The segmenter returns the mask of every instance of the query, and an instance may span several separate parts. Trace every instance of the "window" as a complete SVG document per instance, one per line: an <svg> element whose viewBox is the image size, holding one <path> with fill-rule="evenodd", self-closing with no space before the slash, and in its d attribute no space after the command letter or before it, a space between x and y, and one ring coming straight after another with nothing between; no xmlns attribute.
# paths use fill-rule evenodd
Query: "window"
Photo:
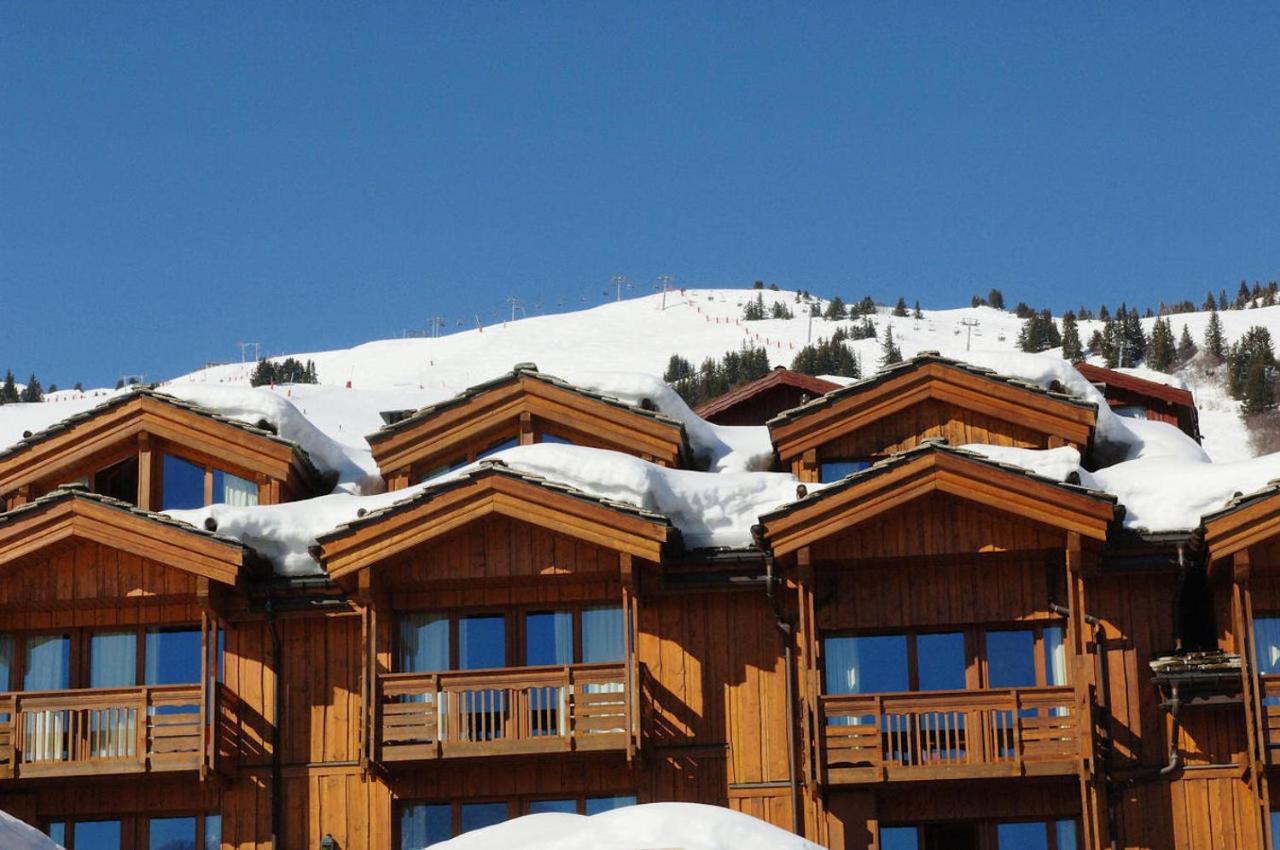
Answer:
<svg viewBox="0 0 1280 850"><path fill-rule="evenodd" d="M964 821L945 823L933 823L909 826L880 826L880 850L977 850L980 844L987 847L987 841L979 841L980 835L989 835L990 822ZM996 840L994 850L1078 850L1076 821L1072 819L1047 821L1005 822L993 824Z"/></svg>
<svg viewBox="0 0 1280 850"><path fill-rule="evenodd" d="M464 457L433 468L420 478L414 481L415 484L441 476L465 466L469 461Z"/></svg>
<svg viewBox="0 0 1280 850"><path fill-rule="evenodd" d="M1264 616L1254 618L1254 630L1255 660L1259 675L1280 675L1280 616Z"/></svg>
<svg viewBox="0 0 1280 850"><path fill-rule="evenodd" d="M528 814L555 813L578 814L578 802L573 799L559 799L557 800L537 800L529 802Z"/></svg>
<svg viewBox="0 0 1280 850"><path fill-rule="evenodd" d="M585 815L594 815L620 808L636 805L637 801L635 795L620 795L614 796L586 797L584 811Z"/></svg>
<svg viewBox="0 0 1280 850"><path fill-rule="evenodd" d="M582 609L582 662L589 663L621 662L625 660L624 627L621 606L602 606Z"/></svg>
<svg viewBox="0 0 1280 850"><path fill-rule="evenodd" d="M210 504L223 503L237 506L258 505L259 491L257 483L213 467L200 465L166 453L163 458L162 510L195 508Z"/></svg>
<svg viewBox="0 0 1280 850"><path fill-rule="evenodd" d="M70 658L71 640L69 635L33 635L25 639L26 648L22 689L26 691L63 690L70 688Z"/></svg>
<svg viewBox="0 0 1280 850"><path fill-rule="evenodd" d="M997 850L1077 850L1076 825L1075 820L1043 821L1001 823L997 824Z"/></svg>
<svg viewBox="0 0 1280 850"><path fill-rule="evenodd" d="M826 664L826 693L833 694L897 692L910 690L907 657L907 635L878 635L872 636L827 638L824 642L824 653Z"/></svg>
<svg viewBox="0 0 1280 850"><path fill-rule="evenodd" d="M575 445L574 441L558 435L545 432L539 435L539 442L550 444Z"/></svg>
<svg viewBox="0 0 1280 850"><path fill-rule="evenodd" d="M92 488L94 492L134 504L138 501L138 458L136 454L92 474Z"/></svg>
<svg viewBox="0 0 1280 850"><path fill-rule="evenodd" d="M219 850L221 846L221 816L216 814L195 814L190 816L76 821L54 821L47 825L46 832L53 840L69 850L119 850L123 845L122 835L137 835L137 845L131 838L130 845L144 847L148 850Z"/></svg>
<svg viewBox="0 0 1280 850"><path fill-rule="evenodd" d="M868 468L872 465L872 460L829 460L820 462L820 482L825 483L838 481L852 474Z"/></svg>
<svg viewBox="0 0 1280 850"><path fill-rule="evenodd" d="M506 650L505 619L504 615L476 615L463 617L458 620L458 669L469 670L502 668L506 666Z"/></svg>
<svg viewBox="0 0 1280 850"><path fill-rule="evenodd" d="M98 632L91 635L90 646L89 688L101 688L131 687L137 684L137 634L132 631L117 632Z"/></svg>
<svg viewBox="0 0 1280 850"><path fill-rule="evenodd" d="M518 445L518 438L513 437L492 445L476 453L476 461Z"/></svg>
<svg viewBox="0 0 1280 850"><path fill-rule="evenodd" d="M880 850L919 850L919 842L918 829L914 827L881 827L880 832Z"/></svg>
<svg viewBox="0 0 1280 850"><path fill-rule="evenodd" d="M51 839L68 850L121 850L121 822L119 820L69 821L52 822L48 825L47 833Z"/></svg>
<svg viewBox="0 0 1280 850"><path fill-rule="evenodd" d="M1126 405L1113 408L1112 411L1115 415L1126 418L1141 419L1149 419L1148 410L1142 406L1134 405Z"/></svg>
<svg viewBox="0 0 1280 850"><path fill-rule="evenodd" d="M202 638L200 629L185 626L99 630L77 629L66 633L34 633L0 634L0 690L44 691L77 688L119 688L139 685L199 684L202 671ZM218 634L220 656L222 635Z"/></svg>
<svg viewBox="0 0 1280 850"><path fill-rule="evenodd" d="M986 640L987 686L994 688L1004 688L1031 687L1036 685L1035 652L1035 636L1031 630L1012 630L1008 631L987 631Z"/></svg>
<svg viewBox="0 0 1280 850"><path fill-rule="evenodd" d="M531 666L572 664L574 660L574 617L572 611L529 612L525 618L526 642L525 664Z"/></svg>
<svg viewBox="0 0 1280 850"><path fill-rule="evenodd" d="M166 627L162 628L151 628L146 631L144 682L148 685L188 684L199 682L201 673L201 635L199 629Z"/></svg>
<svg viewBox="0 0 1280 850"><path fill-rule="evenodd" d="M500 823L517 814L537 814L552 813L593 815L636 804L637 798L633 793L591 796L474 802L408 802L399 804L396 822L398 833L397 847L401 850L419 850L446 841L460 834Z"/></svg>
<svg viewBox="0 0 1280 850"><path fill-rule="evenodd" d="M1272 838L1272 850L1280 850L1280 812L1272 811L1270 814L1270 823Z"/></svg>
<svg viewBox="0 0 1280 850"><path fill-rule="evenodd" d="M450 618L443 614L407 613L399 617L397 665L396 669L403 672L436 672L451 669L450 643Z"/></svg>

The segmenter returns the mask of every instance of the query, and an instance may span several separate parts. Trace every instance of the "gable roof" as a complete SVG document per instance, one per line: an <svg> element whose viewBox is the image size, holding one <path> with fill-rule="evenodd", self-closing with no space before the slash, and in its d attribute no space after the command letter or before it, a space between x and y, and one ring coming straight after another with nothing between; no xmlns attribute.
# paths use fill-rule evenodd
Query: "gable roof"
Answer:
<svg viewBox="0 0 1280 850"><path fill-rule="evenodd" d="M876 421L927 398L936 397L964 406L981 406L980 398L987 397L994 404L1017 404L1016 410L1003 414L1014 424L1057 435L1083 446L1089 442L1096 422L1096 405L1059 389L1051 389L930 352L921 352L917 356L886 368L868 378L830 392L819 398L780 414L766 423L781 457L792 456L859 427L859 420ZM903 392L914 384L926 385L924 391Z"/></svg>
<svg viewBox="0 0 1280 850"><path fill-rule="evenodd" d="M317 559L335 580L488 515L499 514L650 560L660 560L665 547L679 543L679 532L666 516L626 503L597 497L542 477L513 470L498 460L484 460L473 470L426 487L408 497L342 525L317 538L322 554Z"/></svg>
<svg viewBox="0 0 1280 850"><path fill-rule="evenodd" d="M1133 375L1083 362L1072 364L1080 374L1092 383L1102 383L1143 395L1177 406L1194 408L1195 404L1193 394L1188 390L1149 380Z"/></svg>
<svg viewBox="0 0 1280 850"><path fill-rule="evenodd" d="M1273 537L1280 537L1280 478L1269 482L1266 487L1249 494L1238 493L1223 507L1202 517L1202 524L1205 530L1205 540L1209 548L1209 559L1214 561L1227 557Z"/></svg>
<svg viewBox="0 0 1280 850"><path fill-rule="evenodd" d="M0 566L70 538L90 540L229 585L237 584L241 570L247 566L261 568L265 562L249 547L239 541L157 513L140 509L126 502L91 492L79 485L66 485L0 515Z"/></svg>
<svg viewBox="0 0 1280 850"><path fill-rule="evenodd" d="M28 480L39 479L50 473L46 470L24 474L15 471L38 462L34 457L40 448L59 436L70 433L114 412L132 405L158 405L228 427L266 441L278 449L274 452L279 455L286 451L291 454L291 465L296 468L308 489L322 490L330 477L319 471L303 448L293 441L280 437L273 431L219 414L213 411L162 392L151 386L136 385L127 391L115 394L101 404L72 415L37 432L24 434L24 438L0 451L0 490L6 491Z"/></svg>
<svg viewBox="0 0 1280 850"><path fill-rule="evenodd" d="M931 492L947 492L959 498L987 505L992 509L1103 541L1116 514L1116 496L1049 478L1014 465L994 461L982 455L931 440L916 447L895 454L841 480L801 494L797 500L760 516L763 532L776 555L782 555L845 530Z"/></svg>
<svg viewBox="0 0 1280 850"><path fill-rule="evenodd" d="M446 416L456 410L460 421L462 410L471 405L481 403L487 395L521 383L528 388L537 387L598 403L612 422L612 436L617 437L627 434L639 438L642 431L649 442L666 444L668 460L680 460L686 467L692 455L683 423L656 410L631 404L610 396L581 388L539 371L535 364L517 364L512 371L469 388L450 399L424 407L408 415L400 411L392 411L382 414L390 422L366 438L381 469L397 469L418 458L407 442L407 435L421 430L429 432L433 424L444 430L458 424Z"/></svg>
<svg viewBox="0 0 1280 850"><path fill-rule="evenodd" d="M694 411L702 418L709 419L726 410L748 401L763 392L777 386L788 386L797 388L818 397L840 388L841 385L812 376L780 367L776 367L767 374L733 389L698 406Z"/></svg>

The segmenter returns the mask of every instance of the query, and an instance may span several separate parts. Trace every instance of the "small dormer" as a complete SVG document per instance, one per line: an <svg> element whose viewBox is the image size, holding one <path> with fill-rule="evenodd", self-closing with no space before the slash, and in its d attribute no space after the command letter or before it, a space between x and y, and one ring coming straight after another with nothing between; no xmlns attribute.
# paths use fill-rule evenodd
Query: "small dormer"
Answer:
<svg viewBox="0 0 1280 850"><path fill-rule="evenodd" d="M30 502L63 484L78 483L89 491L117 499L147 510L192 508L219 502L238 505L275 504L319 495L332 487L299 446L274 434L271 430L233 420L149 388L137 388L31 435L0 453L0 498L6 511Z"/></svg>
<svg viewBox="0 0 1280 850"><path fill-rule="evenodd" d="M784 413L768 422L771 438L782 467L806 481L834 481L898 452L909 450L930 439L942 439L954 446L979 443L1033 449L1073 447L1085 454L1090 443L1097 416L1095 404L928 352Z"/></svg>
<svg viewBox="0 0 1280 850"><path fill-rule="evenodd" d="M408 414L383 414L390 424L366 438L389 489L402 489L513 446L547 442L570 444L624 452L667 467L688 468L691 455L683 424L660 413L574 386L541 372L533 364L520 364L510 373L471 388L452 399Z"/></svg>

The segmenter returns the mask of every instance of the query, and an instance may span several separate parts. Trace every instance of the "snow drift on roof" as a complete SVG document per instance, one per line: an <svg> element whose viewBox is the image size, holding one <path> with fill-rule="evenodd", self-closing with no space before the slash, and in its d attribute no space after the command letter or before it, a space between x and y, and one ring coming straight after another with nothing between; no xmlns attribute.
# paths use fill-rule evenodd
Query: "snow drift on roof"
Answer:
<svg viewBox="0 0 1280 850"><path fill-rule="evenodd" d="M820 850L819 846L756 818L726 808L692 803L651 803L616 809L591 816L557 813L527 815L462 835L436 846L443 850L509 850L517 847L523 850L638 850L656 848L679 848L683 850Z"/></svg>

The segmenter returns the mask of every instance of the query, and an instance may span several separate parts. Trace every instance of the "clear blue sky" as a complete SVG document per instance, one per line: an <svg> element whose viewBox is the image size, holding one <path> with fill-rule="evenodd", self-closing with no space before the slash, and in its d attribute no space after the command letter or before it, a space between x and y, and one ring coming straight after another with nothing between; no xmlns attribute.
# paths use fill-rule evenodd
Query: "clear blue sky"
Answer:
<svg viewBox="0 0 1280 850"><path fill-rule="evenodd" d="M829 295L919 298L926 306L954 306L993 286L1039 307L1167 300L1280 275L1280 14L1274 4L937 4L531 3L356 4L8 2L0 8L0 366L64 385L111 383L120 372L163 378L214 360L238 359L237 340L260 340L271 353L344 346L425 326L427 315L495 317L509 294L546 310L599 302L611 276L625 273L641 293L663 272L688 285L746 285L758 278Z"/></svg>

